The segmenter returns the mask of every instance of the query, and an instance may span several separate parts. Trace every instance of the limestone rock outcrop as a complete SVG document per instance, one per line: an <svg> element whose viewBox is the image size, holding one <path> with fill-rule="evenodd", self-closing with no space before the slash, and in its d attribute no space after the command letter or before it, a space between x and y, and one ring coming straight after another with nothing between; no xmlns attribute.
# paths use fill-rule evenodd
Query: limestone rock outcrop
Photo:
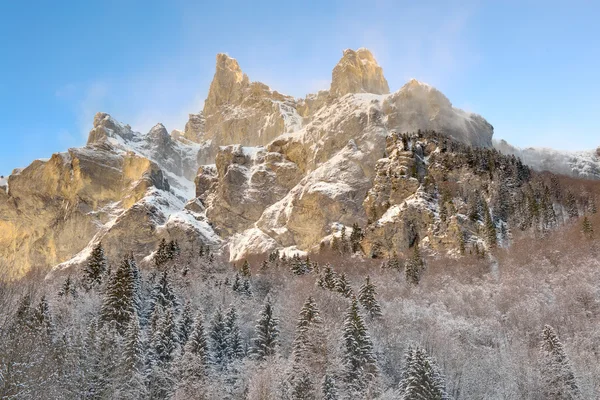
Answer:
<svg viewBox="0 0 600 400"><path fill-rule="evenodd" d="M209 163L216 155L219 146L231 144L240 144L246 146L256 146L265 145L278 136L286 132L291 132L300 128L302 124L302 119L296 108L296 101L293 97L284 95L272 90L265 84L258 82L251 82L247 75L243 73L237 61L225 54L217 54L216 69L203 110L200 114L192 114L186 126L185 134L186 138L203 144L200 160Z"/></svg>
<svg viewBox="0 0 600 400"><path fill-rule="evenodd" d="M383 74L383 70L378 64L371 52L367 49L361 48L356 51L349 49L344 50L342 59L338 63L333 70L330 94L336 97L340 97L350 93L362 93L387 94L390 92L388 84Z"/></svg>
<svg viewBox="0 0 600 400"><path fill-rule="evenodd" d="M7 179L7 190L0 192L0 260L10 266L6 278L18 278L33 267L48 268L55 266L63 267L84 262L93 245L104 241L110 262L118 262L118 258L130 251L143 258L152 251L161 237L187 232L202 243L215 243L219 240L208 224L204 215L185 210L186 190L193 190L193 185L187 181L197 169L195 154L197 144L187 148L182 143L175 143L162 125L158 123L146 136L133 131L130 127L119 123L104 113L97 113L86 147L70 149L66 152L53 155L48 161L37 160L25 169L14 171Z"/></svg>
<svg viewBox="0 0 600 400"><path fill-rule="evenodd" d="M203 187L201 199L207 208L207 214L215 227L229 242L230 257L235 260L268 249L281 248L302 251L314 250L325 237L331 236L340 225L364 224L386 213L388 205L416 195L420 184L418 180L397 177L393 190L388 186L380 192L371 189L379 185L377 176L393 166L383 157L389 149L389 136L394 132L416 132L420 130L437 130L461 142L478 147L491 147L493 127L480 117L455 108L443 94L427 85L413 80L391 95L381 69L368 50L362 50L346 52L334 70L331 89L296 102L296 111L304 116L304 122L297 130L279 135L266 145L266 150L281 157L290 167L282 171L297 170L302 174L291 187L276 186L278 195L257 197L247 184L246 158L228 148L217 150L215 169L200 175L197 180ZM398 162L403 163L403 173L410 174L423 168L412 152L404 151L394 155L394 169ZM237 69L225 92L230 97L237 98L238 89L228 89L248 82ZM259 157L251 163L253 169L265 162ZM281 171L271 169L276 176Z"/></svg>

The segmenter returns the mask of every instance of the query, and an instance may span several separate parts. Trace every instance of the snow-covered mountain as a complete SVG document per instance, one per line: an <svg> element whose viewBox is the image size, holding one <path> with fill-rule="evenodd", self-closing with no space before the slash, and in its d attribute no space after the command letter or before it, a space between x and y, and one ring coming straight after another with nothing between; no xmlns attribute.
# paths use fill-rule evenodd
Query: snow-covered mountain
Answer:
<svg viewBox="0 0 600 400"><path fill-rule="evenodd" d="M87 146L54 155L48 160L37 160L0 182L0 260L10 264L13 277L20 276L34 266L63 268L83 262L94 245L101 241L113 252L132 252L141 259L151 253L161 239L178 240L184 250L209 244L228 252L231 260L278 249L291 253L310 251L339 234L342 227L356 224L371 229L364 239L367 248L396 246L400 252L414 236L427 237L439 247L458 245L458 235L448 240L447 227L440 231L422 223L439 221L439 210L425 197L423 176L430 160L439 180L448 175L446 158L437 155L452 146L430 132L435 131L452 142L480 149L492 149L493 127L481 116L455 108L441 92L415 79L391 94L381 68L368 49L346 50L333 70L331 89L299 99L281 94L262 83L250 81L235 59L223 54L216 55L216 70L203 110L189 118L184 130L169 134L161 123L142 135L103 112L95 115ZM583 175L596 176L592 161L577 165ZM387 187L379 177L393 174L396 180L393 187ZM415 205L424 204L425 219L417 221ZM458 231L472 229L457 221ZM573 163L554 155L556 162ZM485 186L479 179L474 184Z"/></svg>
<svg viewBox="0 0 600 400"><path fill-rule="evenodd" d="M580 151L560 151L548 148L539 148L531 147L522 149L511 145L504 140L496 141L494 139L493 144L496 149L504 154L513 155L520 158L526 164L539 171L548 171L559 174L588 179L600 179L600 152L598 149L594 150Z"/></svg>

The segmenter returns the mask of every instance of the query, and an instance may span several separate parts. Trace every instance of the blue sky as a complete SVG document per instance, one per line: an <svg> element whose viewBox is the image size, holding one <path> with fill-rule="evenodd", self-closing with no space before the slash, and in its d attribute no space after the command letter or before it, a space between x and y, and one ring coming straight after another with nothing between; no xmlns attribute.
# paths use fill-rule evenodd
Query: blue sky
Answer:
<svg viewBox="0 0 600 400"><path fill-rule="evenodd" d="M95 112L105 111L142 132L161 121L170 129L183 128L188 113L200 110L214 72L215 54L223 51L236 58L251 80L262 81L278 91L299 97L329 86L331 71L345 48L368 47L375 53L393 92L413 77L439 88L457 106L483 115L495 128L495 136L520 146L542 146L573 150L600 146L600 87L599 2L578 0L567 2L539 1L405 1L393 0L300 2L254 1L52 1L0 1L0 48L3 56L0 65L0 175L9 173L13 168L27 166L32 160L84 144Z"/></svg>

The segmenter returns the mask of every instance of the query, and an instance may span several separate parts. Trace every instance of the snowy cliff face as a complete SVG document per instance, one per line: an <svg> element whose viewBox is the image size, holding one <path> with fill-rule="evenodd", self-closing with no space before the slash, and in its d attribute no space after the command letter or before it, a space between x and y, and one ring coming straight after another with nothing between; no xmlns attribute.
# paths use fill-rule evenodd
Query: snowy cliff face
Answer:
<svg viewBox="0 0 600 400"><path fill-rule="evenodd" d="M21 276L33 266L62 268L84 262L93 246L101 241L112 248L110 256L116 261L122 254L114 253L126 249L139 256L146 256L162 237L213 244L217 244L220 240L209 225L201 209L191 203L186 207L186 202L192 198L195 189L192 181L198 166L196 158L199 146L193 143L173 141L162 125L157 125L147 134L141 134L118 122L105 113L97 113L87 146L54 155L48 160L37 160L25 169L13 172L4 188L0 200L0 258L12 265L10 275L14 278Z"/></svg>
<svg viewBox="0 0 600 400"><path fill-rule="evenodd" d="M368 221L363 201L373 184L376 163L386 152L386 139L392 132L415 132L419 130L436 130L466 144L490 148L494 128L481 117L455 108L443 94L427 85L413 80L391 95L382 71L368 50L356 51L345 51L343 57L332 72L332 89L289 104L293 111L305 117L286 132L271 140L249 166L245 157L231 157L232 148L223 147L218 150L216 172L210 169L202 169L197 182L212 182L197 187L197 194L207 209L207 213L217 232L228 240L231 260L241 259L250 254L280 249L293 252L314 250L327 237L333 235L335 227L357 223L364 225ZM265 190L264 179L257 179L253 171L263 171L269 182L286 182L292 186L272 184L273 192L268 196L256 196Z"/></svg>
<svg viewBox="0 0 600 400"><path fill-rule="evenodd" d="M347 50L333 70L331 89L298 99L278 93L260 82L252 82L242 71L236 60L224 54L217 55L216 70L203 110L191 116L183 131L174 130L170 135L162 124L157 124L145 135L103 113L96 114L86 147L54 155L49 161L38 160L0 183L0 258L14 266L13 276L20 276L33 266L64 268L84 261L93 245L101 241L110 249L125 249L141 256L147 255L161 238L179 239L181 245L226 243L233 259L278 248L286 248L293 252L310 250L333 233L332 227L367 222L368 216L363 203L374 182L377 164L386 151L386 139L391 133L434 129L466 144L490 148L493 129L482 117L454 108L444 95L427 85L413 80L391 95L381 68L367 49Z"/></svg>
<svg viewBox="0 0 600 400"><path fill-rule="evenodd" d="M528 148L522 149L511 145L504 140L493 142L494 147L503 154L514 155L520 158L526 164L539 171L548 171L559 174L588 179L600 179L600 155L598 150L578 151L569 152L565 151L561 151L545 148Z"/></svg>

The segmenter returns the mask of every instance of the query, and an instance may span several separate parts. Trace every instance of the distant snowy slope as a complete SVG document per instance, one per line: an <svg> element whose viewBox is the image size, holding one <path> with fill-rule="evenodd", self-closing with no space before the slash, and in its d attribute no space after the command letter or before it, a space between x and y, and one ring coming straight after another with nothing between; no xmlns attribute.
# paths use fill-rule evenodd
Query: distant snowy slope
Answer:
<svg viewBox="0 0 600 400"><path fill-rule="evenodd" d="M504 140L493 140L494 147L503 154L514 155L520 158L526 164L539 171L549 171L555 173L576 177L590 179L600 179L600 157L597 150L571 151L562 151L546 148L533 148L533 147L522 149L511 145Z"/></svg>

